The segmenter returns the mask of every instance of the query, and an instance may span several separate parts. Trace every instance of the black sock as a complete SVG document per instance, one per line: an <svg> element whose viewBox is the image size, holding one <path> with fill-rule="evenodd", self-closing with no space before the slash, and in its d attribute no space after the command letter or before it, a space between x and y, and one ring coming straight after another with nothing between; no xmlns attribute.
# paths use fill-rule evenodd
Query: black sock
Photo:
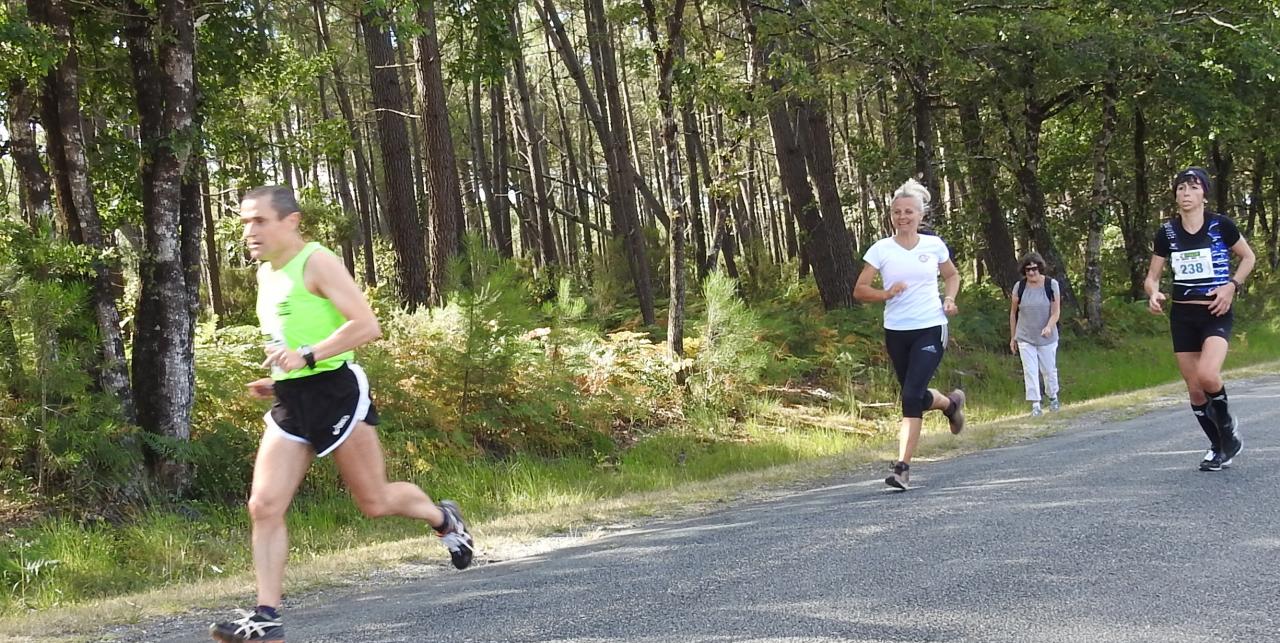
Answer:
<svg viewBox="0 0 1280 643"><path fill-rule="evenodd" d="M1228 398L1225 385L1217 392L1211 393L1207 393L1212 411L1211 417L1220 428L1226 428L1230 421Z"/></svg>
<svg viewBox="0 0 1280 643"><path fill-rule="evenodd" d="M279 620L280 616L277 609L273 607L265 605L258 605L256 608L256 612L265 616L273 620Z"/></svg>
<svg viewBox="0 0 1280 643"><path fill-rule="evenodd" d="M1218 428L1214 421L1208 415L1208 410L1209 404L1207 400L1204 404L1199 405L1191 404L1192 410L1201 428L1210 441L1213 450L1220 451L1220 444Z"/></svg>

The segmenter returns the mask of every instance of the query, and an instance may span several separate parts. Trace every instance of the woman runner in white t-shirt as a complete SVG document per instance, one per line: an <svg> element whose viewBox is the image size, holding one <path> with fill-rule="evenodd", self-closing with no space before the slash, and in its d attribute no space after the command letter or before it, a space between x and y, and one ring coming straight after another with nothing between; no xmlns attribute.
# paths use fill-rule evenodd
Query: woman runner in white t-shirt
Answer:
<svg viewBox="0 0 1280 643"><path fill-rule="evenodd" d="M928 386L940 363L947 341L947 316L957 313L955 301L960 285L959 273L950 258L949 249L939 237L918 231L931 197L928 190L914 179L910 179L895 192L890 217L896 234L872 244L864 256L865 264L854 288L854 297L863 302L885 302L884 324L886 348L901 387L902 420L900 429L898 458L884 483L902 490L908 489L910 462L919 438L924 411L939 410L948 418L952 434L958 434L963 428L964 391L957 389L946 395ZM938 289L939 273L945 284L945 296L940 299ZM879 273L884 290L871 285Z"/></svg>

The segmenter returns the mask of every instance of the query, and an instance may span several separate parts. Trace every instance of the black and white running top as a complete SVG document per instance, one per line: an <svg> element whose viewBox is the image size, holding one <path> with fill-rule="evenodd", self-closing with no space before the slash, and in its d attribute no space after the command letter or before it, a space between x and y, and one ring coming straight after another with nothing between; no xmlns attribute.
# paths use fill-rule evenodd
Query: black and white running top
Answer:
<svg viewBox="0 0 1280 643"><path fill-rule="evenodd" d="M1204 223L1198 231L1190 233L1183 229L1180 218L1175 218L1162 224L1154 235L1154 254L1168 259L1173 271L1173 301L1210 300L1209 292L1230 281L1230 248L1242 237L1234 221L1225 216L1206 211Z"/></svg>

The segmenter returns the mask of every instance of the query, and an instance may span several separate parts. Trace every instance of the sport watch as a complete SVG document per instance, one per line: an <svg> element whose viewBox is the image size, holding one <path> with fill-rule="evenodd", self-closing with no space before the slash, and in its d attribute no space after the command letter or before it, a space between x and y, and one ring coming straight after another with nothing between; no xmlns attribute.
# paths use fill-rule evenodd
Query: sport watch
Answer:
<svg viewBox="0 0 1280 643"><path fill-rule="evenodd" d="M316 366L316 361L313 350L309 345L303 345L299 347L298 352L304 359L308 368L313 370Z"/></svg>

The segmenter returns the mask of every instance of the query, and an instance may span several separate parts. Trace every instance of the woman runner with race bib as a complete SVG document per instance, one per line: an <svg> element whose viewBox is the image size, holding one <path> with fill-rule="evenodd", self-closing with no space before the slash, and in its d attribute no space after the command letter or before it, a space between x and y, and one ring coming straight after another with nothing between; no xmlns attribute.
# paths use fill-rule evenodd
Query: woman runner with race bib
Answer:
<svg viewBox="0 0 1280 643"><path fill-rule="evenodd" d="M1229 412L1227 394L1220 373L1227 354L1233 319L1232 302L1254 267L1255 255L1232 220L1223 215L1205 210L1206 196L1210 188L1208 173L1202 168L1190 167L1175 176L1174 189L1179 215L1163 223L1155 234L1153 252L1145 285L1150 312L1161 314L1166 297L1160 290L1160 279L1166 262L1171 266L1173 275L1170 326L1174 353L1182 376L1187 386L1191 408L1211 445L1199 464L1200 471L1218 471L1230 464L1243 448L1238 419ZM1230 269L1231 253L1240 258L1234 277Z"/></svg>

